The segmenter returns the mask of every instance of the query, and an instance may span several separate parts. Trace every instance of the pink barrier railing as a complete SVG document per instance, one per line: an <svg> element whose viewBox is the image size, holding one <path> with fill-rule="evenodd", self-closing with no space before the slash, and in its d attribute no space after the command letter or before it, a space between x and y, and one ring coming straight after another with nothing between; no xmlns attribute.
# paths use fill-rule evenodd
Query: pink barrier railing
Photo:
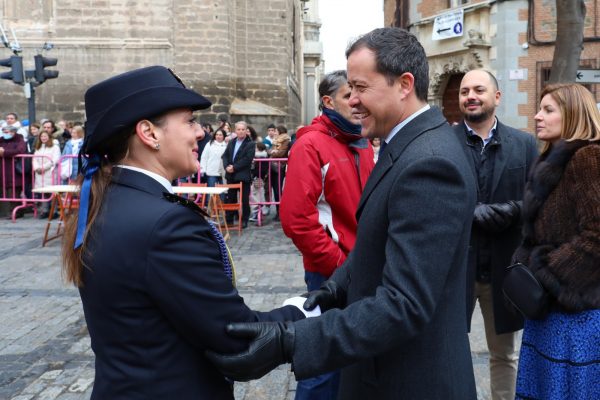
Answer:
<svg viewBox="0 0 600 400"><path fill-rule="evenodd" d="M35 195L31 192L34 186L40 187L55 184L56 180L56 169L50 157L39 155L22 154L11 157L0 158L0 202L6 202L19 203L11 210L11 217L14 223L17 214L20 210L29 207L33 208L34 216L37 216L37 202L48 202L51 198L51 194L43 194ZM48 173L36 173L34 165L45 169L50 168L54 168Z"/></svg>
<svg viewBox="0 0 600 400"><path fill-rule="evenodd" d="M250 206L256 206L257 210L257 222L258 226L262 226L262 210L263 206L269 207L273 205L279 206L280 202L286 166L287 158L256 158L254 161L254 178L252 182L253 188L251 189ZM257 193L257 189L254 187L256 179L262 179L264 186L262 189L264 195L254 199L252 195Z"/></svg>
<svg viewBox="0 0 600 400"><path fill-rule="evenodd" d="M51 165L52 161L50 157L26 154L22 154L9 158L0 159L0 202L9 202L20 203L12 209L12 219L14 223L18 211L27 207L32 207L34 211L34 216L37 216L37 202L47 202L51 200L51 194L35 194L31 191L37 183L37 187L68 183L69 178L63 178L63 174L70 177L72 169L77 162L77 155L62 155L54 166L51 174L36 174L33 167L34 159L40 165ZM262 226L262 208L274 205L279 205L283 186L287 158L256 158L254 162L253 180L250 201L250 206L257 209L257 225ZM200 183L200 169L196 175L178 179L179 182L187 182ZM256 189L255 184L259 179L263 182ZM69 165L69 161L75 163ZM67 167L69 171L63 171Z"/></svg>

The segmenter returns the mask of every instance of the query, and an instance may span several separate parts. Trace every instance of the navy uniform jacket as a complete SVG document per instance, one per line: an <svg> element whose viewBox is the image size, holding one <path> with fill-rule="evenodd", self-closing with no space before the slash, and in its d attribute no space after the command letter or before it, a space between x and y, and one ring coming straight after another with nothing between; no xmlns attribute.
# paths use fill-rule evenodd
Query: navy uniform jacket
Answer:
<svg viewBox="0 0 600 400"><path fill-rule="evenodd" d="M357 217L358 224L356 244L345 262L330 278L347 291L346 308L329 310L321 316L296 322L296 340L293 365L296 378L300 379L342 367L339 399L465 400L477 399L466 325L466 265L472 216L475 205L475 182L461 145L439 110L432 108L413 119L395 135L379 158L367 182L358 206Z"/></svg>
<svg viewBox="0 0 600 400"><path fill-rule="evenodd" d="M224 272L218 245L211 235L209 226L202 216L183 205L170 202L163 197L166 188L146 174L116 167L99 214L88 238L88 250L85 256L84 285L80 290L86 320L96 358L96 373L92 399L179 399L233 399L232 385L210 364L203 354L206 349L224 353L243 351L248 343L229 337L225 332L225 324L234 321L296 320L303 317L299 310L289 306L266 313L254 312L247 307Z"/></svg>

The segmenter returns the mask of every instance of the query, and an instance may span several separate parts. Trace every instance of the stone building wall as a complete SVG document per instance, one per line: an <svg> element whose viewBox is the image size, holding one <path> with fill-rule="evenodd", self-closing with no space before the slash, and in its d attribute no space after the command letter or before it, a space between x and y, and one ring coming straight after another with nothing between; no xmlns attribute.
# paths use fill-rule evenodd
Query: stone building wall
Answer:
<svg viewBox="0 0 600 400"><path fill-rule="evenodd" d="M58 58L59 78L48 81L37 89L37 118L83 120L83 94L90 85L109 76L143 66L159 64L171 67L187 85L213 100L213 108L202 114L202 118L214 123L220 117L253 120L260 125L269 122L284 123L291 127L301 120L302 40L302 21L299 0L62 0L0 0L0 20L4 26L14 28L24 49L23 54L26 69L32 69L33 56L45 41L52 42L56 47L45 56ZM6 80L0 80L0 112L16 111L25 119L27 103L21 88ZM265 115L245 114L243 109L233 116L231 104L248 100L262 104ZM0 58L10 57L8 49L0 50Z"/></svg>

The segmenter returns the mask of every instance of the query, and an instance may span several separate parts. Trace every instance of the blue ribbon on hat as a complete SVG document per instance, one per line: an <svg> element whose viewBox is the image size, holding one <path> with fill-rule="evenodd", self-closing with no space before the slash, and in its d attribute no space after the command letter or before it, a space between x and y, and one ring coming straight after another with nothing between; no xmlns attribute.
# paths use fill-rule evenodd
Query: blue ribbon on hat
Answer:
<svg viewBox="0 0 600 400"><path fill-rule="evenodd" d="M86 147L82 146L79 156L79 163L82 165L80 170L84 177L80 192L79 208L78 217L76 238L74 246L74 249L79 248L83 243L85 233L87 224L92 179L93 175L97 172L100 167L101 162L101 158L98 154L93 154L86 156L82 154L82 150Z"/></svg>

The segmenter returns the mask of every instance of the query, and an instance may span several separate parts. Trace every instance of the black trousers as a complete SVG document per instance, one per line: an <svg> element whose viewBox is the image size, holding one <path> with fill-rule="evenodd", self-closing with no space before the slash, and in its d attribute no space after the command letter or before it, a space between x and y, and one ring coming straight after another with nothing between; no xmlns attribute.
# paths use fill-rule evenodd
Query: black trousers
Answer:
<svg viewBox="0 0 600 400"><path fill-rule="evenodd" d="M242 206L242 222L247 223L249 219L250 215L250 207L249 203L250 191L251 182L241 181L242 185L242 192L241 196ZM237 189L229 189L227 193L226 203L237 203L238 191ZM234 217L235 212L227 212L226 216L228 223L232 222ZM240 183L240 181L228 181L228 183L235 184Z"/></svg>
<svg viewBox="0 0 600 400"><path fill-rule="evenodd" d="M283 183L285 176L285 170L283 166L279 171L271 171L271 187L273 191L274 201L279 202L281 196L280 189L282 189ZM279 204L275 207L279 210Z"/></svg>

